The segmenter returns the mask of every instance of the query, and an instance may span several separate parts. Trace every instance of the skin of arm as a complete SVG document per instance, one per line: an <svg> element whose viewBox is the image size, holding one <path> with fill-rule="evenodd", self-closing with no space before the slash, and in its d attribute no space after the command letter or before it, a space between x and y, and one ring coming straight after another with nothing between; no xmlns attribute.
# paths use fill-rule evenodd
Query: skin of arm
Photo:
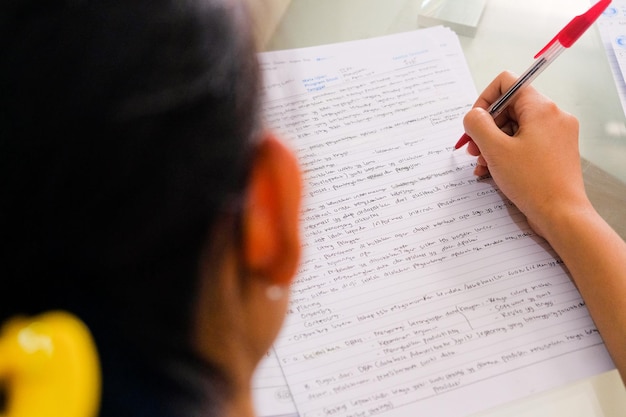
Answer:
<svg viewBox="0 0 626 417"><path fill-rule="evenodd" d="M485 109L503 93L517 78L510 73L506 72L499 75L484 91L464 119L465 130L472 139L468 145L468 153L478 157L475 174L480 176L489 173L503 193L524 213L534 231L546 239L566 264L609 351L623 381L626 381L626 243L600 216L589 201L584 188L578 143L578 121L571 115L559 109L555 104L531 87L525 88L508 108L494 121Z"/></svg>

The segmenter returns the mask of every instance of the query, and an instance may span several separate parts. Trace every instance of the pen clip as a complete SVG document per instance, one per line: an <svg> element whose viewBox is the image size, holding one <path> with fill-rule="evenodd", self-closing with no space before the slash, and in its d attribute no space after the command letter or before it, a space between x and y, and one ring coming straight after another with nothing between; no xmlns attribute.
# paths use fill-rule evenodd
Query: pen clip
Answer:
<svg viewBox="0 0 626 417"><path fill-rule="evenodd" d="M573 18L545 47L535 55L535 59L542 55L554 44L558 41L563 47L569 48L597 19L601 15L611 2L611 0L601 0L594 5L586 12Z"/></svg>

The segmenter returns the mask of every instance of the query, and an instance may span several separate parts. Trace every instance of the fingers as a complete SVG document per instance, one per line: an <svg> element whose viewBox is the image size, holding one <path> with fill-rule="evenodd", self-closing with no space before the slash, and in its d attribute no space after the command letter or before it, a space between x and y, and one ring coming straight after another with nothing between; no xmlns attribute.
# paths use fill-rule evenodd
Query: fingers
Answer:
<svg viewBox="0 0 626 417"><path fill-rule="evenodd" d="M488 114L484 113L476 113L476 109L481 109L485 110L515 83L516 79L515 75L510 72L503 72L487 86L475 102L473 108L464 119L464 125L466 132L471 137L477 133L481 134L490 132L494 122ZM496 121L496 125L509 135L513 135L517 130L517 123L508 119L507 114L501 114ZM481 154L480 147L473 141L469 141L467 150L470 155L477 156ZM478 164L487 167L487 162L483 158ZM477 169L481 174L476 175L486 175L486 169Z"/></svg>
<svg viewBox="0 0 626 417"><path fill-rule="evenodd" d="M487 86L476 101L473 109L468 112L463 121L466 133L473 139L468 145L468 152L474 156L480 156L479 165L476 170L477 175L484 175L490 171L486 168L493 164L496 157L502 160L511 157L512 149L507 150L502 148L513 145L515 141L510 138L517 135L521 121L537 119L533 112L541 111L539 106L552 103L531 87L525 87L516 98L495 121L487 111L491 103L495 101L511 87L516 81L516 76L510 72L503 72Z"/></svg>
<svg viewBox="0 0 626 417"><path fill-rule="evenodd" d="M468 142L467 152L471 155L474 156L479 156L480 154L480 150L473 140Z"/></svg>
<svg viewBox="0 0 626 417"><path fill-rule="evenodd" d="M469 111L464 118L463 122L465 130L472 139L468 145L468 152L472 155L477 156L482 154L486 160L485 166L489 160L488 156L484 156L485 152L490 153L485 147L489 147L492 142L501 142L506 139L510 138L508 134L504 132L497 126L489 113L484 109L480 107L476 107Z"/></svg>
<svg viewBox="0 0 626 417"><path fill-rule="evenodd" d="M474 173L478 176L490 174L504 194L537 226L537 231L542 230L546 214L574 204L586 204L578 147L578 122L573 116L563 111L554 103L531 87L525 87L495 122L486 109L492 100L496 100L516 79L511 73L503 73L494 80L479 97L476 107L469 111L463 119L465 131L472 139L468 145L468 152L478 158Z"/></svg>
<svg viewBox="0 0 626 417"><path fill-rule="evenodd" d="M498 75L486 88L480 95L474 104L474 108L478 107L483 109L487 109L504 94L508 91L511 86L517 81L517 76L510 72L506 71ZM512 104L520 99L520 97L513 99L513 103L506 108L495 120L497 126L506 133L511 136L515 134L519 126L517 121L519 116L517 113L517 107ZM525 95L534 94L539 94L534 88L527 86L523 88L526 90Z"/></svg>
<svg viewBox="0 0 626 417"><path fill-rule="evenodd" d="M484 176L488 174L489 174L489 169L487 165L486 160L481 156L480 155L477 159L477 164L474 170L474 174L478 177Z"/></svg>
<svg viewBox="0 0 626 417"><path fill-rule="evenodd" d="M518 78L511 72L506 71L501 73L488 85L475 102L473 107L479 107L484 109L488 109L490 105L503 95L515 82ZM506 118L498 118L504 120Z"/></svg>

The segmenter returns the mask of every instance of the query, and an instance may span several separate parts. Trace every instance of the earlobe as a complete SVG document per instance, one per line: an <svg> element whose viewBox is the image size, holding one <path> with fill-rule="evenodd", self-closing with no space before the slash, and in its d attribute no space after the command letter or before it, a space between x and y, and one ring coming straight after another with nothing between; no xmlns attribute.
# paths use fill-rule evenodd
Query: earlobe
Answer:
<svg viewBox="0 0 626 417"><path fill-rule="evenodd" d="M301 192L301 180L299 167L296 159L292 152L273 136L267 135L259 145L253 162L243 216L243 243L244 257L247 268L268 280L271 285L288 285L293 278L299 261L300 251L299 220Z"/></svg>

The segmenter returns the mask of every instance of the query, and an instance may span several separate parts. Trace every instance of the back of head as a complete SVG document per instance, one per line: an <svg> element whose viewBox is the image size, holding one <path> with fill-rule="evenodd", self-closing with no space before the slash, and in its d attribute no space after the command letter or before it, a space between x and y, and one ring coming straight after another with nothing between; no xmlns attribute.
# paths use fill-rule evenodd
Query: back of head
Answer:
<svg viewBox="0 0 626 417"><path fill-rule="evenodd" d="M34 314L56 308L74 312L93 329L100 347L112 335L140 356L161 357L187 349L188 324L196 284L199 251L210 236L211 227L232 197L241 191L245 178L248 154L258 125L257 71L252 41L240 2L225 0L51 1L28 0L4 2L0 7L0 217L0 276L13 287L0 290L0 322L15 314Z"/></svg>

